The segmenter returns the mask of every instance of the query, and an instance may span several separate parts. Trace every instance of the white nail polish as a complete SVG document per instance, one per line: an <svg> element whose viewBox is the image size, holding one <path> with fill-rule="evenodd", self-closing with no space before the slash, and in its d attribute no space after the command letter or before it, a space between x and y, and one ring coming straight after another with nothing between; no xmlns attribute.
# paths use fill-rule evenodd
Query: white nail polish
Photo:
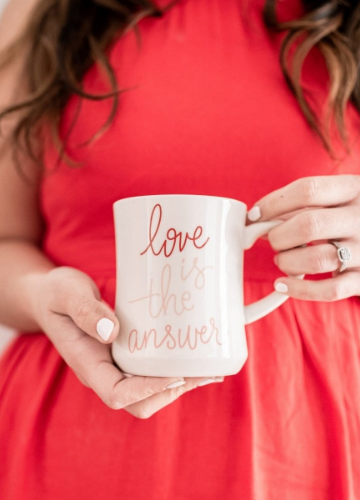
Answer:
<svg viewBox="0 0 360 500"><path fill-rule="evenodd" d="M276 283L275 288L276 291L283 293L287 293L288 291L288 286L284 283L278 282L280 283Z"/></svg>
<svg viewBox="0 0 360 500"><path fill-rule="evenodd" d="M221 382L223 381L223 378L219 377L215 377L213 378L207 378L202 380L198 385L198 387L204 386L212 383Z"/></svg>
<svg viewBox="0 0 360 500"><path fill-rule="evenodd" d="M249 211L248 211L247 215L250 221L257 221L259 218L260 220L261 214L260 208L259 206L255 206Z"/></svg>
<svg viewBox="0 0 360 500"><path fill-rule="evenodd" d="M114 324L110 319L106 318L101 318L98 322L96 326L96 330L98 334L104 341L108 341L110 337L115 325Z"/></svg>
<svg viewBox="0 0 360 500"><path fill-rule="evenodd" d="M186 381L180 380L181 381L177 381L172 383L167 386L166 385L166 389L171 389L176 388L182 386L186 384Z"/></svg>

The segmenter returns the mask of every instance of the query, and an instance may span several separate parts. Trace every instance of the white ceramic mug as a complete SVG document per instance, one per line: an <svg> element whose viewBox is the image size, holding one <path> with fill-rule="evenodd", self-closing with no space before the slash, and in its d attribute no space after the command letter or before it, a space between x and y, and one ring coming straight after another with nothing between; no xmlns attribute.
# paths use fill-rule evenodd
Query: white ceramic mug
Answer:
<svg viewBox="0 0 360 500"><path fill-rule="evenodd" d="M120 323L120 333L112 347L113 358L122 371L135 375L171 377L175 376L190 377L222 376L236 374L246 361L248 354L244 326L270 313L287 299L286 295L275 292L252 304L244 306L243 297L243 251L251 247L257 238L265 234L281 221L262 222L245 226L247 205L234 199L197 195L156 195L122 199L114 203L114 215L116 239L117 277L115 311Z"/></svg>

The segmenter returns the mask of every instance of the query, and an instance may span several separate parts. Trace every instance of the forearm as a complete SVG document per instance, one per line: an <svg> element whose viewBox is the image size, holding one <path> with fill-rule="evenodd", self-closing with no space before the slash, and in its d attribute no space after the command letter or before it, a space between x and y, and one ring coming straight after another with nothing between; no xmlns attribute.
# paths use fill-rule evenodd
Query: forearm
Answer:
<svg viewBox="0 0 360 500"><path fill-rule="evenodd" d="M41 329L36 321L34 313L34 305L36 297L37 289L43 276L55 267L55 266L36 245L32 243L13 239L15 240L4 240L0 241L0 323L15 329L25 331L37 331Z"/></svg>

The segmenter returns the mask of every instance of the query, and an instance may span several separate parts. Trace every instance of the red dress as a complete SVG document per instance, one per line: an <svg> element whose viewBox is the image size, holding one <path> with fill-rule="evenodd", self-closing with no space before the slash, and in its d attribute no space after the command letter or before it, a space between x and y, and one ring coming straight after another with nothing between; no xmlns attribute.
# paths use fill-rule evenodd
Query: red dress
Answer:
<svg viewBox="0 0 360 500"><path fill-rule="evenodd" d="M246 328L250 356L241 372L220 383L195 389L147 420L136 419L125 411L110 411L92 391L81 384L43 333L18 335L0 361L0 499L5 500L89 500L110 499L135 500L347 500L360 499L360 303L357 297L331 303L311 302L289 299L282 307ZM353 146L352 156L333 162L307 124L281 73L278 54L282 35L270 35L262 20L263 0L182 0L161 18L141 20L142 46L131 31L113 45L109 53L121 86L128 89L121 97L119 110L109 130L95 142L85 147L78 147L104 124L111 107L111 101L84 101L71 137L70 152L84 167L74 170L63 164L42 180L41 209L47 226L42 249L57 264L82 269L96 281L105 300L114 306L115 266L112 202L130 196L175 193L214 195L239 199L251 206L260 197L303 176L360 172L360 146L357 136L358 116L351 105L347 111ZM263 239L245 255L245 295L247 304L272 290L274 280L280 273L272 262L273 252ZM321 100L326 89L326 73L320 55L314 51L305 65L304 84ZM88 91L107 90L101 71L92 66L84 79ZM79 102L74 96L62 116L61 131L64 135ZM282 16L298 15L298 0L282 1ZM46 161L48 170L52 169L56 159L55 150L49 144Z"/></svg>

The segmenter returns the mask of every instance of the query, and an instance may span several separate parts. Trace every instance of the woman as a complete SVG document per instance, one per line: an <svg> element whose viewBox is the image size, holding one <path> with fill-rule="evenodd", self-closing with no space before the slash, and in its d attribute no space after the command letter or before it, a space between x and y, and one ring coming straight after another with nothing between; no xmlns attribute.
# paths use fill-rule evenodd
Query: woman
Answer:
<svg viewBox="0 0 360 500"><path fill-rule="evenodd" d="M1 25L2 48L20 37L4 60L2 87L2 162L0 172L0 321L19 331L0 363L0 497L7 500L107 498L173 500L188 499L325 500L358 498L360 494L359 442L360 430L360 278L360 211L359 132L360 85L358 75L360 7L345 1L181 0L170 6L145 0L113 1L26 0L11 1ZM239 374L223 379L126 377L113 365L109 348L121 328L114 314L115 268L112 203L120 198L163 193L205 194L240 199L249 205L249 221L279 218L285 220L245 256L245 301L252 302L275 288L291 297L282 307L247 328L249 359ZM347 249L339 257L334 242ZM290 276L308 274L303 282ZM117 104L116 80L121 92Z"/></svg>

